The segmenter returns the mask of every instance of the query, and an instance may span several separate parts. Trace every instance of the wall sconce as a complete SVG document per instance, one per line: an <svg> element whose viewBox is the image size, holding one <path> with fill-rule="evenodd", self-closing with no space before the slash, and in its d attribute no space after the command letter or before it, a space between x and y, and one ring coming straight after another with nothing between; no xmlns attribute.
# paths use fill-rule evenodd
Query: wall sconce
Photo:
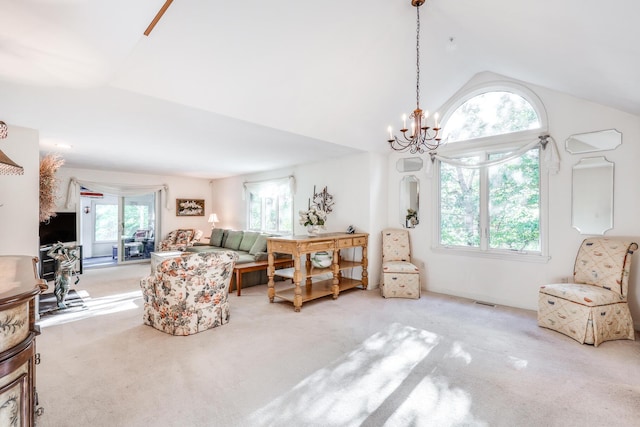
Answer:
<svg viewBox="0 0 640 427"><path fill-rule="evenodd" d="M90 207L89 206L85 206L84 208L84 212L85 214L89 214L91 211Z"/></svg>
<svg viewBox="0 0 640 427"><path fill-rule="evenodd" d="M0 150L0 175L23 175L24 171L23 167L19 166L8 157ZM8 127L4 121L0 121L0 139L6 139L8 136Z"/></svg>
<svg viewBox="0 0 640 427"><path fill-rule="evenodd" d="M218 222L219 222L219 220L216 213L211 213L208 220L209 223L212 223L212 229L215 228L215 223Z"/></svg>

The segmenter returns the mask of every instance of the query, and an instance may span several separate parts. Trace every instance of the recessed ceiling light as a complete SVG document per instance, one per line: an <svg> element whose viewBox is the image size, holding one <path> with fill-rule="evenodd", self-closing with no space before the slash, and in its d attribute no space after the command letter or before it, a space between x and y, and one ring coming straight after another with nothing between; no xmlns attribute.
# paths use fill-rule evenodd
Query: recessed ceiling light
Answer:
<svg viewBox="0 0 640 427"><path fill-rule="evenodd" d="M458 47L456 39L452 36L450 36L447 41L446 45L446 49L448 52L452 52L458 49L456 48Z"/></svg>
<svg viewBox="0 0 640 427"><path fill-rule="evenodd" d="M68 150L74 147L72 145L67 143L60 139L48 138L41 138L40 145L42 148L49 149L53 148L61 150Z"/></svg>

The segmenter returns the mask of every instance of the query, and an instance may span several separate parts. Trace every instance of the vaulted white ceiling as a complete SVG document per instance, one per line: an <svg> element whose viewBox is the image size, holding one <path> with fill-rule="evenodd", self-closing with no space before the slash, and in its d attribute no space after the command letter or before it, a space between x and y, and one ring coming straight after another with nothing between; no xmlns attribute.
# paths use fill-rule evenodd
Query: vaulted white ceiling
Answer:
<svg viewBox="0 0 640 427"><path fill-rule="evenodd" d="M40 130L42 152L56 151L55 142L73 145L62 153L69 166L215 178L288 166L365 150L386 151L386 125L397 124L400 115L415 108L415 9L408 0L326 0L313 2L294 0L249 0L241 1L175 0L148 38L143 33L165 0L0 0L0 121ZM507 0L429 0L421 9L421 107L434 111L478 72L489 71L570 94L640 115L640 28L637 24L640 1L616 0L606 3L589 0L541 0L528 2Z"/></svg>

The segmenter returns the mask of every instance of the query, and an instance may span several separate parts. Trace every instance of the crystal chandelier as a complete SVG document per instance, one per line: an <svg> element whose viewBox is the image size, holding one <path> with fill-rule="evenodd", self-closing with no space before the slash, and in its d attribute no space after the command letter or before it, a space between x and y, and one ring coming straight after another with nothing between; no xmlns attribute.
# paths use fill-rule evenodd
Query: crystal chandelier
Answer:
<svg viewBox="0 0 640 427"><path fill-rule="evenodd" d="M388 141L392 149L396 151L408 151L413 154L436 150L440 145L441 139L439 136L440 127L438 125L438 112L434 116L434 126L430 127L427 122L429 113L420 109L420 53L419 49L420 45L420 21L419 8L426 0L411 0L411 4L416 7L417 17L416 44L416 108L410 116L411 121L411 129L407 129L406 114L402 116L403 126L400 130L402 137L394 136L391 126L388 127L389 137ZM406 133L410 131L410 135Z"/></svg>

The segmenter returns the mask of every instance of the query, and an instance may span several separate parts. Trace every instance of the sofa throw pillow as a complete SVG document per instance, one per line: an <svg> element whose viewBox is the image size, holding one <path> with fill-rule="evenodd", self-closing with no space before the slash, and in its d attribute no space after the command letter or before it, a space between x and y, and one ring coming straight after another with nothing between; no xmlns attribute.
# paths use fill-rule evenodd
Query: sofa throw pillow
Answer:
<svg viewBox="0 0 640 427"><path fill-rule="evenodd" d="M134 234L134 241L138 242L147 239L148 230L137 230Z"/></svg>
<svg viewBox="0 0 640 427"><path fill-rule="evenodd" d="M193 235L193 230L181 229L177 231L175 243L178 244L187 244L190 240Z"/></svg>
<svg viewBox="0 0 640 427"><path fill-rule="evenodd" d="M199 242L203 235L204 234L203 231L198 229L199 230L195 230L190 242L191 243Z"/></svg>
<svg viewBox="0 0 640 427"><path fill-rule="evenodd" d="M172 230L167 236L165 240L170 244L175 244L175 242L178 230Z"/></svg>
<svg viewBox="0 0 640 427"><path fill-rule="evenodd" d="M260 233L256 232L245 231L240 245L239 250L247 252L249 252L256 240Z"/></svg>
<svg viewBox="0 0 640 427"><path fill-rule="evenodd" d="M210 238L210 245L220 247L222 247L222 242L224 231L224 229L218 228L214 228L212 231Z"/></svg>
<svg viewBox="0 0 640 427"><path fill-rule="evenodd" d="M260 234L257 238L254 244L249 251L250 256L251 255L255 255L259 253L263 253L267 251L267 239L268 235Z"/></svg>
<svg viewBox="0 0 640 427"><path fill-rule="evenodd" d="M219 246L224 247L225 247L225 243L228 236L229 231L232 231L228 229L224 229L223 231L223 235L221 245Z"/></svg>
<svg viewBox="0 0 640 427"><path fill-rule="evenodd" d="M243 236L243 231L237 231L229 230L226 240L223 243L223 247L234 250L238 250Z"/></svg>

